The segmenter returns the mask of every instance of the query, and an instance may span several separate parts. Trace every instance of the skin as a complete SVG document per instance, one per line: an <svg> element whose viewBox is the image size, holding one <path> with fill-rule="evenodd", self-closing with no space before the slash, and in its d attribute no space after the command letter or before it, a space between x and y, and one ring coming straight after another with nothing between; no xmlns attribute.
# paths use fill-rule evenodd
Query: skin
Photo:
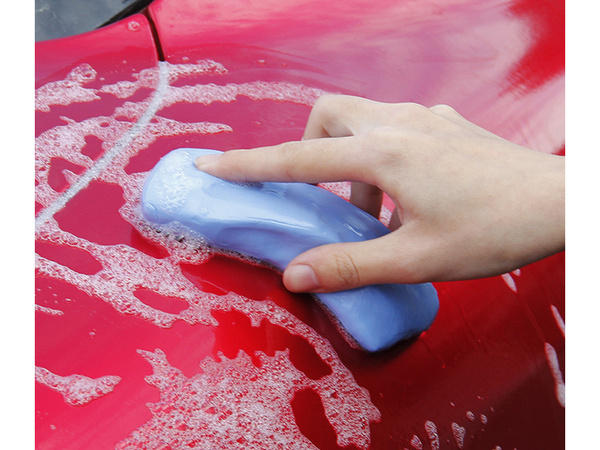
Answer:
<svg viewBox="0 0 600 450"><path fill-rule="evenodd" d="M233 150L220 155L202 156L195 161L198 169L227 180L238 181L326 182L335 181L352 181L352 203L378 218L384 191L396 205L390 224L391 233L373 240L316 247L296 257L285 270L283 280L286 287L293 292L328 292L381 283L413 283L481 278L508 272L563 250L565 243L565 157L540 153L509 142L471 123L449 106L439 105L430 108L411 103L387 104L350 96L327 95L318 100L311 111L302 141L248 150Z"/></svg>

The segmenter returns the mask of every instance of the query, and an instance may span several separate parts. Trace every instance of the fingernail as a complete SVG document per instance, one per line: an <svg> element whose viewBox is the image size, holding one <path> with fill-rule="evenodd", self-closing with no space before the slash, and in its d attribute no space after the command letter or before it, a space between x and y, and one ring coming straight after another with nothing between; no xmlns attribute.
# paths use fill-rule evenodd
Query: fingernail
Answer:
<svg viewBox="0 0 600 450"><path fill-rule="evenodd" d="M310 292L318 289L320 285L315 273L311 267L307 265L298 264L298 265L289 266L284 273L284 279L285 285L291 292Z"/></svg>
<svg viewBox="0 0 600 450"><path fill-rule="evenodd" d="M206 168L218 160L221 156L221 154L207 154L209 155L205 155L197 157L195 161L195 166L200 170L202 170Z"/></svg>

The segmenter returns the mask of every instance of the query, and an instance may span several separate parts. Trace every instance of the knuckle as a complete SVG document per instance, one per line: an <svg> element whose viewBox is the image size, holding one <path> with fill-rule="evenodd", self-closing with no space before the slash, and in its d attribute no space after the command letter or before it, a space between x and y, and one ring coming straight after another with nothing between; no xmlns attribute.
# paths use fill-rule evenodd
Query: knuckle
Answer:
<svg viewBox="0 0 600 450"><path fill-rule="evenodd" d="M394 105L394 110L391 116L395 123L405 123L415 118L420 118L430 112L428 108L420 104L412 102L402 103Z"/></svg>
<svg viewBox="0 0 600 450"><path fill-rule="evenodd" d="M310 113L309 120L310 123L317 124L328 133L331 133L330 128L335 124L339 117L341 111L344 111L349 107L347 106L350 101L347 96L331 94L325 94L317 99L312 108Z"/></svg>
<svg viewBox="0 0 600 450"><path fill-rule="evenodd" d="M335 101L335 99L339 97L339 95L333 94L328 94L326 93L317 98L314 105L316 107L325 105L333 101Z"/></svg>
<svg viewBox="0 0 600 450"><path fill-rule="evenodd" d="M280 165L283 169L285 177L290 180L296 180L296 169L301 165L303 156L300 150L301 148L301 142L292 141L283 143L278 146L278 156Z"/></svg>
<svg viewBox="0 0 600 450"><path fill-rule="evenodd" d="M387 125L397 129L403 129L407 130L419 128L423 123L427 123L434 114L429 108L417 103L399 103L395 104L389 104L380 110L380 125Z"/></svg>
<svg viewBox="0 0 600 450"><path fill-rule="evenodd" d="M428 108L421 104L413 102L407 102L409 103L404 103L405 108L410 112L415 113L420 113L426 111Z"/></svg>
<svg viewBox="0 0 600 450"><path fill-rule="evenodd" d="M344 286L357 286L360 282L359 273L355 264L350 254L344 253L337 253L334 258L335 269L335 273L338 279L342 282Z"/></svg>
<svg viewBox="0 0 600 450"><path fill-rule="evenodd" d="M317 114L321 112L323 110L327 109L328 105L332 102L334 95L330 94L325 94L317 98L317 99L314 104L313 104L311 113L313 114Z"/></svg>
<svg viewBox="0 0 600 450"><path fill-rule="evenodd" d="M338 111L345 110L353 111L365 107L365 105L369 105L374 102L361 97L339 94L324 94L316 100L313 109L338 112Z"/></svg>
<svg viewBox="0 0 600 450"><path fill-rule="evenodd" d="M348 96L335 94L324 94L317 99L314 104L311 113L319 115L327 115L329 112L337 110L340 106L348 102Z"/></svg>
<svg viewBox="0 0 600 450"><path fill-rule="evenodd" d="M399 162L399 158L407 141L409 138L406 131L392 126L383 126L372 129L363 136L363 144L365 151L370 160L369 165L373 165L380 168L393 167Z"/></svg>
<svg viewBox="0 0 600 450"><path fill-rule="evenodd" d="M456 115L458 114L456 110L450 106L446 104L440 104L430 107L429 110L439 115L443 116Z"/></svg>

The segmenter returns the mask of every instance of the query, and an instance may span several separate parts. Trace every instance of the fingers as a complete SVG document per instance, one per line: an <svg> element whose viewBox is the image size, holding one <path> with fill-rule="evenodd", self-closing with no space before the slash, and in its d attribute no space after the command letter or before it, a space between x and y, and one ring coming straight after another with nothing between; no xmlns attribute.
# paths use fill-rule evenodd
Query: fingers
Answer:
<svg viewBox="0 0 600 450"><path fill-rule="evenodd" d="M372 184L372 176L367 169L369 165L369 157L362 149L361 140L353 137L330 139L318 139L285 143L271 147L264 147L251 150L233 150L217 155L208 155L197 158L195 162L197 168L217 177L233 181L260 181L303 182L310 183L344 181L364 181Z"/></svg>
<svg viewBox="0 0 600 450"><path fill-rule="evenodd" d="M339 95L326 95L319 98L311 110L304 133L303 140L331 137L358 136L376 128L388 126L412 129L430 129L429 121L440 117L431 109L416 103L384 103L353 96ZM446 106L441 104L439 110Z"/></svg>
<svg viewBox="0 0 600 450"><path fill-rule="evenodd" d="M249 150L232 150L219 156L207 155L197 159L196 164L199 169L218 177L234 181L295 181L311 183L334 181L358 181L375 185L375 153L384 148L379 130L395 130L397 134L407 130L413 136L415 129L428 129L432 120L440 127L442 122L476 130L481 133L489 133L469 122L448 106L440 105L429 108L414 104L386 104L351 96L326 95L320 98L312 109L302 141L285 143L280 145ZM358 188L356 195L356 204L373 215L377 214L378 192L372 188ZM382 138L389 144L397 136ZM415 145L416 139L405 141Z"/></svg>
<svg viewBox="0 0 600 450"><path fill-rule="evenodd" d="M433 242L424 237L415 235L409 230L403 231L398 231L373 240L349 243L333 244L313 248L295 258L284 271L283 281L287 289L293 292L330 292L350 289L367 285L391 283L419 283L434 276L428 255L432 255ZM390 249L402 249L401 253Z"/></svg>
<svg viewBox="0 0 600 450"><path fill-rule="evenodd" d="M381 104L377 102L358 97L339 95L324 95L318 99L312 109L304 131L303 140L315 139L327 137L341 137L357 135L364 131L372 122L375 117L380 115Z"/></svg>

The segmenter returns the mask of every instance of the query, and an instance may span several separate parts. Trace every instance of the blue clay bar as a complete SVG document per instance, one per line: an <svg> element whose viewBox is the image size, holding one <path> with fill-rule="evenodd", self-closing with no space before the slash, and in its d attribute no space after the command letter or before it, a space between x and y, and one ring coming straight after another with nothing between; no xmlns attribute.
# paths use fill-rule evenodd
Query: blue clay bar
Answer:
<svg viewBox="0 0 600 450"><path fill-rule="evenodd" d="M237 183L221 180L195 168L194 161L198 156L220 152L213 150L184 148L172 151L162 158L147 178L142 195L142 211L147 220L155 224L172 224L189 230L196 235L200 235L215 247L241 253L269 263L283 270L295 256L313 247L325 244L369 240L390 232L381 222L345 200L322 188L302 183ZM436 316L439 306L436 290L430 283L408 285L396 284L374 285L339 292L316 294L322 305L335 319L349 337L365 350L372 352L386 349L398 342L416 336L429 327Z"/></svg>

